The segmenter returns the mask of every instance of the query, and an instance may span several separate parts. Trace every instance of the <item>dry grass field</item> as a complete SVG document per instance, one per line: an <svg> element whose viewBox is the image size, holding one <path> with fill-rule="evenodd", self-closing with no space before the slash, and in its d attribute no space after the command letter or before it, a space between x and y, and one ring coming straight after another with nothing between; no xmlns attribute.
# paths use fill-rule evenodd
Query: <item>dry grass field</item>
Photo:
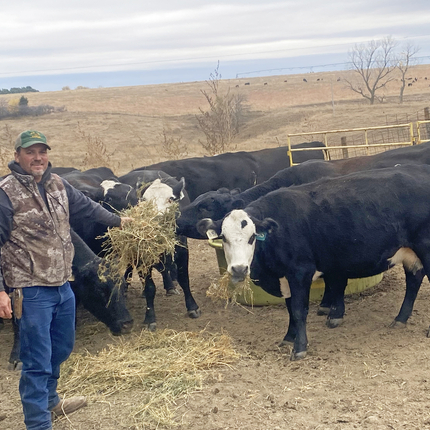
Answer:
<svg viewBox="0 0 430 430"><path fill-rule="evenodd" d="M401 269L394 269L387 273L380 284L362 293L347 298L345 322L341 327L331 330L326 327L323 318L316 315L316 303L311 304L308 321L309 355L304 361L290 362L288 348L282 350L276 345L284 336L288 318L283 305L250 308L215 302L205 295L211 281L219 276L214 251L203 241L190 240L190 277L192 292L202 311L201 318L194 320L187 318L182 296L165 296L158 277L159 292L156 301L159 329L195 332L227 333L240 357L230 364L211 367L204 371L202 387L169 404L179 430L285 430L420 429L430 428L429 395L430 390L429 363L430 339L425 336L430 320L429 312L430 286L426 278L418 297L414 312L405 330L394 330L387 327L398 312L404 293L404 278ZM43 116L0 120L1 149L5 151L12 146L11 139L24 129L32 128L45 132L53 149L50 155L53 165L82 167L87 147L80 130L104 142L115 173L122 174L134 168L163 160L162 133L164 128L188 146L188 156L205 155L198 141L203 139L195 118L199 108L206 109L205 100L200 91L206 89L205 82L117 88L107 88L26 94L30 105L48 104L56 107L65 106L66 111ZM399 81L393 81L384 93L385 102L370 107L364 99L348 90L342 80L348 72L318 73L222 81L222 88L243 94L247 99L243 125L236 143L237 150L254 150L286 144L286 134L384 125L388 123L411 121L423 116L423 109L430 105L430 65L414 67L409 75L418 80L410 87L406 87L404 104L398 104ZM92 397L87 408L54 423L54 430L137 430L157 428L156 423L146 425L132 416L136 406L150 395L135 387L104 398ZM6 368L12 340L11 324L7 321L0 334L0 429L19 430L24 428L18 392L18 374ZM128 341L112 337L104 326L80 308L75 352L96 354L111 344ZM128 303L135 320L134 334L141 330L145 306L138 282L129 293ZM0 95L0 102L18 96ZM172 428L161 424L158 428Z"/></svg>

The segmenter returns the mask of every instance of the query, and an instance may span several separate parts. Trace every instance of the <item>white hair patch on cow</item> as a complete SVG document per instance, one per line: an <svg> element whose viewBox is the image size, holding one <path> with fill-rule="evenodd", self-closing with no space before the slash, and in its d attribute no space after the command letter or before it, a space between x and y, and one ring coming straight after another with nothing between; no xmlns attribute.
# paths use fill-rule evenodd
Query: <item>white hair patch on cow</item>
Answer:
<svg viewBox="0 0 430 430"><path fill-rule="evenodd" d="M162 183L160 179L156 179L145 191L142 198L147 201L151 201L155 204L157 208L160 213L164 213L167 209L175 200L172 187L164 183Z"/></svg>
<svg viewBox="0 0 430 430"><path fill-rule="evenodd" d="M289 285L289 283L286 277L284 277L280 279L280 287L281 293L283 298L289 298L291 297L291 293Z"/></svg>
<svg viewBox="0 0 430 430"><path fill-rule="evenodd" d="M227 270L232 277L233 282L242 278L250 273L250 266L253 258L255 247L255 241L256 229L255 225L246 212L242 210L233 210L223 221L221 231L224 242L223 246L227 264Z"/></svg>
<svg viewBox="0 0 430 430"><path fill-rule="evenodd" d="M398 264L403 264L404 268L409 272L411 272L414 274L419 270L423 268L422 262L421 261L416 254L411 248L402 247L395 253L393 257L392 257L387 260L391 268L392 267Z"/></svg>
<svg viewBox="0 0 430 430"><path fill-rule="evenodd" d="M105 180L101 182L100 186L103 188L104 192L104 195L105 197L109 190L114 189L118 182L113 180Z"/></svg>

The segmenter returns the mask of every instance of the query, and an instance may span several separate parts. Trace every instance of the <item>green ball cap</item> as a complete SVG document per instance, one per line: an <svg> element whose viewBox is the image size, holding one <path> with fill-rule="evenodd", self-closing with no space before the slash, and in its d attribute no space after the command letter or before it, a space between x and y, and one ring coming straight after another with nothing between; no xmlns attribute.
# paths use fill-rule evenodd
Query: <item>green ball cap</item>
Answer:
<svg viewBox="0 0 430 430"><path fill-rule="evenodd" d="M15 151L19 148L27 148L35 144L41 143L47 146L48 149L51 149L47 142L46 136L40 132L33 130L28 130L21 133L18 137L15 143Z"/></svg>

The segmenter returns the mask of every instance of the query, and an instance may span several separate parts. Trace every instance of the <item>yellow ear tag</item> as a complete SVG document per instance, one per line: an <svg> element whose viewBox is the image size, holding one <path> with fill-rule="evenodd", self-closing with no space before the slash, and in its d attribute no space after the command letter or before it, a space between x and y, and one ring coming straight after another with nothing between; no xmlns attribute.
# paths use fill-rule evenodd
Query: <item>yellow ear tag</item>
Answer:
<svg viewBox="0 0 430 430"><path fill-rule="evenodd" d="M218 238L218 235L215 230L211 229L207 230L206 234L208 238L208 239L212 240Z"/></svg>

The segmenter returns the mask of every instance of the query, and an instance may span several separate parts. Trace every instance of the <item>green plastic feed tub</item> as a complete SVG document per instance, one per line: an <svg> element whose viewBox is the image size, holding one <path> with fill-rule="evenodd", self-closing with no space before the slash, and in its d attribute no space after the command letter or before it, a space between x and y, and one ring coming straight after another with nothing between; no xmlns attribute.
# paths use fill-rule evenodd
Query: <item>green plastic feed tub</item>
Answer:
<svg viewBox="0 0 430 430"><path fill-rule="evenodd" d="M349 280L344 294L351 294L358 293L376 285L382 280L383 273L369 277ZM253 292L253 306L260 306L285 304L285 299L273 296L267 293L261 288L251 282L250 286ZM208 240L208 244L215 249L220 273L221 275L225 273L227 267L221 239ZM322 279L318 279L312 283L310 295L310 301L319 301L322 299L324 291L324 283ZM238 302L245 305L251 305L244 296L239 296L237 299Z"/></svg>

